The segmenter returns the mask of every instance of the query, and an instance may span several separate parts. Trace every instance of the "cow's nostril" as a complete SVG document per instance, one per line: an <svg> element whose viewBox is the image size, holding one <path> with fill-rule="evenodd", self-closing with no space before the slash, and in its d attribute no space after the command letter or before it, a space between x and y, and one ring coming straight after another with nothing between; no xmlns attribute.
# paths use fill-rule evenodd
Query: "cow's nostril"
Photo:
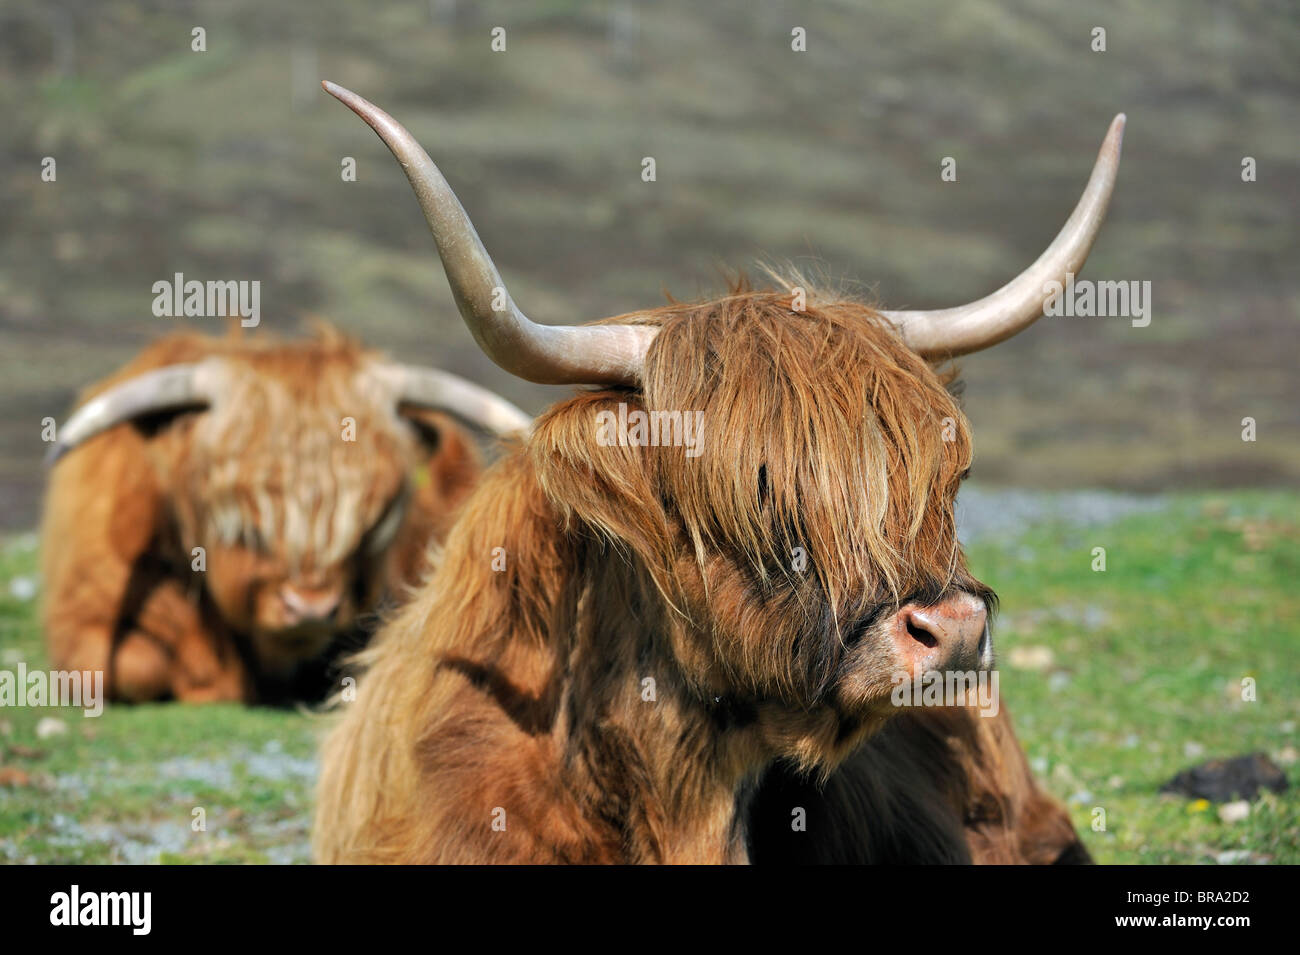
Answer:
<svg viewBox="0 0 1300 955"><path fill-rule="evenodd" d="M928 630L918 624L913 616L909 616L907 623L907 632L912 638L926 647L933 649L938 645L938 638Z"/></svg>
<svg viewBox="0 0 1300 955"><path fill-rule="evenodd" d="M985 639L987 615L982 602L963 592L934 604L924 606L908 605L897 614L894 632L895 648L908 667L922 666L943 669L973 669L984 664L984 654L980 648ZM991 664L991 641L987 661Z"/></svg>

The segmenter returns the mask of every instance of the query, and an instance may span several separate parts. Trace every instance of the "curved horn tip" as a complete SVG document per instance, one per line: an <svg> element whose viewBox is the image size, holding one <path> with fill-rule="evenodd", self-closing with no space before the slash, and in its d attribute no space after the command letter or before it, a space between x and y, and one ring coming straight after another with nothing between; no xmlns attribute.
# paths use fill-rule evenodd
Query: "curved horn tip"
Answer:
<svg viewBox="0 0 1300 955"><path fill-rule="evenodd" d="M326 79L322 79L321 84L321 88L340 103L347 104L348 99L359 99L361 98L345 86L341 86L337 83L332 83Z"/></svg>
<svg viewBox="0 0 1300 955"><path fill-rule="evenodd" d="M1127 118L1125 113L1120 113L1114 116L1102 145L1102 152L1113 152L1117 160L1121 150Z"/></svg>
<svg viewBox="0 0 1300 955"><path fill-rule="evenodd" d="M636 384L653 331L635 326L546 326L536 324L517 307L507 292L504 312L495 307L496 297L505 285L460 202L433 161L412 134L392 116L360 96L328 81L322 81L322 87L349 108L373 129L397 159L414 191L436 245L459 312L481 348L496 364L517 377L548 384Z"/></svg>
<svg viewBox="0 0 1300 955"><path fill-rule="evenodd" d="M321 85L324 91L355 111L360 111L360 107L368 107L372 109L378 109L358 94L340 85L328 80L322 80Z"/></svg>
<svg viewBox="0 0 1300 955"><path fill-rule="evenodd" d="M924 311L881 311L883 315L897 324L905 341L925 358L942 360L984 349L1020 332L1042 315L1044 281L1064 282L1070 273L1079 270L1090 251L1108 207L1117 178L1126 115L1120 112L1112 119L1083 193L1065 226L1039 258L1012 281L978 301L948 309Z"/></svg>
<svg viewBox="0 0 1300 955"><path fill-rule="evenodd" d="M360 107L369 107L374 109L373 105L358 94L329 80L321 80L323 90L356 112L360 112Z"/></svg>

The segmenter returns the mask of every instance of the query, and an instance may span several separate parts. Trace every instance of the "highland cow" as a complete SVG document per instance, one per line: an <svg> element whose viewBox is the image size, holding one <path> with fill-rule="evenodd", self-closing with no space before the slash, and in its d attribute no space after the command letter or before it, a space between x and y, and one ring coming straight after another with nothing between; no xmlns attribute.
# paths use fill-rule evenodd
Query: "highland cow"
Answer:
<svg viewBox="0 0 1300 955"><path fill-rule="evenodd" d="M291 699L324 695L332 658L343 648L356 649L360 622L423 572L429 539L442 539L454 510L482 471L475 441L448 413L502 435L528 429L530 418L500 398L445 372L393 364L324 326L314 339L289 342L176 334L154 343L123 369L89 390L76 413L58 430L43 526L44 623L52 664L59 669L104 670L111 699L139 701L171 697L185 701Z"/></svg>
<svg viewBox="0 0 1300 955"><path fill-rule="evenodd" d="M919 719L939 739L965 736L986 757L1016 743L966 712L900 717L890 695L897 676L990 667L992 591L970 574L956 536L953 504L972 457L968 425L935 364L1001 342L1041 316L1045 283L1080 269L1100 226L1116 177L1123 117L1112 124L1082 199L1057 238L1026 272L982 301L938 312L885 312L788 282L760 291L741 285L719 300L640 311L582 327L537 326L514 304L462 207L427 154L394 119L357 95L327 82L326 89L371 124L401 163L424 211L460 312L484 351L507 371L536 382L595 385L540 416L527 443L490 469L457 518L436 573L361 655L368 670L324 749L314 840L317 858L326 862L745 862L751 857L752 809L766 774L785 765L820 781L844 763L846 793L822 788L836 811L851 810L860 771L916 778L923 746L862 748L894 719ZM596 440L597 425L622 406L642 413L679 412L703 422L698 457L679 444ZM972 854L993 861L963 803L981 790L1027 789L1004 764L1001 779L932 783L934 815L962 826ZM1032 841L1034 806L1021 799L999 823L1005 833L1024 823ZM895 844L868 819L859 828L878 848ZM881 826L923 826L928 820L880 817Z"/></svg>

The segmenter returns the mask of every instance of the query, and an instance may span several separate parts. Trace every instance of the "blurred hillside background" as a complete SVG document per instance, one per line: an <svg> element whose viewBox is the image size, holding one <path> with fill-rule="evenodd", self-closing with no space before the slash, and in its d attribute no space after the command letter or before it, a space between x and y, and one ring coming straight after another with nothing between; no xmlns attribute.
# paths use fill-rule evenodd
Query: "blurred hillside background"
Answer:
<svg viewBox="0 0 1300 955"><path fill-rule="evenodd" d="M460 195L517 300L540 321L574 322L721 290L726 269L751 268L756 259L818 263L834 285L849 280L887 307L943 307L985 295L1035 259L1076 202L1111 116L1130 116L1118 191L1085 277L1153 282L1152 324L1134 329L1126 319L1048 319L1008 344L962 362L981 483L1037 487L1183 488L1293 485L1300 472L1300 381L1297 376L1297 194L1300 177L1300 6L1284 0L1122 2L1087 10L1052 0L856 2L534 2L155 2L4 0L0 27L0 528L34 527L42 481L40 419L63 417L77 389L114 369L147 341L187 323L219 334L221 321L154 318L152 283L172 277L261 280L263 332L294 334L313 312L371 344L478 379L534 411L563 393L512 380L481 356L458 318L417 207L397 166L370 130L318 88L323 77L353 88L395 114L422 140ZM43 156L56 157L57 183L40 181ZM358 182L341 181L342 157L357 158ZM940 181L942 157L956 158L958 182ZM1242 157L1258 161L1258 182L1242 183ZM1258 442L1240 440L1244 416L1258 420ZM656 157L657 182L641 181L642 157ZM807 53L790 50L794 26L807 29ZM490 30L505 27L507 52L490 50ZM191 52L192 28L204 27L208 52ZM1092 27L1106 28L1106 53L1091 50Z"/></svg>

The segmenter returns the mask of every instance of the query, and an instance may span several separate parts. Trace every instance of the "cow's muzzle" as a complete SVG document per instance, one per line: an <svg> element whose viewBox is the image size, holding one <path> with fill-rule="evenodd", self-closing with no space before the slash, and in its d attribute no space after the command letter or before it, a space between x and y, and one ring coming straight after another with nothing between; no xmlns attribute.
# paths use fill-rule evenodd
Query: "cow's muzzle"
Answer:
<svg viewBox="0 0 1300 955"><path fill-rule="evenodd" d="M929 671L961 670L968 671L990 669L993 660L992 642L988 621L988 610L983 600L968 593L958 592L934 604L922 605L913 602L906 604L894 615L890 630L899 664L914 676Z"/></svg>

